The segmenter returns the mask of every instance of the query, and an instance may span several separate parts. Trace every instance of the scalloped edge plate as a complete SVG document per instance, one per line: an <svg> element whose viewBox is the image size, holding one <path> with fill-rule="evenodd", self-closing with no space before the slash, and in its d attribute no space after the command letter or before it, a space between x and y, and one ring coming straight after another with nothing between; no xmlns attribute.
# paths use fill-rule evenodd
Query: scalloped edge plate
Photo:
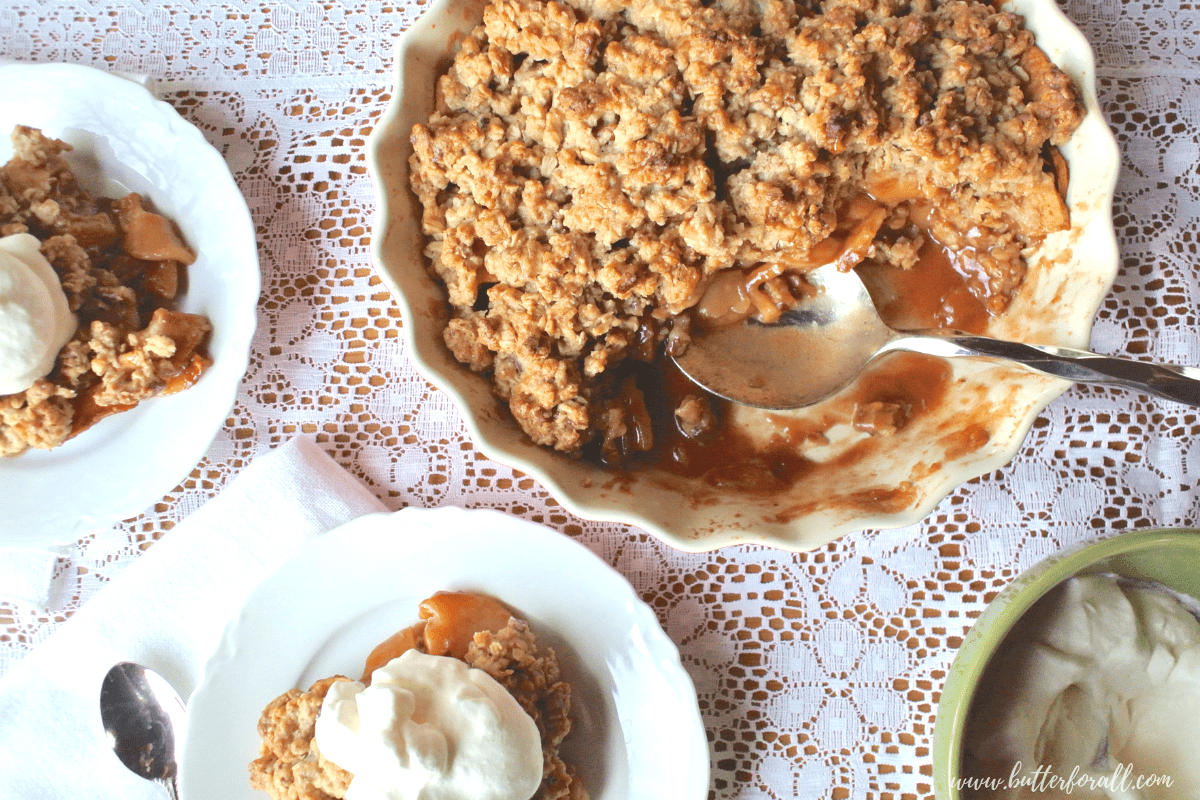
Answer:
<svg viewBox="0 0 1200 800"><path fill-rule="evenodd" d="M132 410L105 419L59 448L0 459L0 480L6 500L0 507L0 545L35 547L71 542L140 513L187 477L224 426L246 368L256 324L260 277L254 226L245 201L220 153L170 106L133 81L85 66L12 64L0 67L0 164L13 156L8 136L17 123L34 127L75 147L68 159L84 187L94 194L116 197L134 190L150 198L161 212L176 221L199 258L190 268L181 310L207 316L214 326L208 350L215 363L193 387L172 396L151 399Z"/></svg>
<svg viewBox="0 0 1200 800"><path fill-rule="evenodd" d="M260 800L248 780L248 765L259 753L257 722L264 707L279 694L337 673L357 678L373 645L416 620L419 601L439 590L473 590L493 595L529 621L540 641L554 647L573 690L573 730L564 743L564 758L577 767L593 800L623 800L652 797L661 800L706 800L709 788L709 751L692 681L680 662L678 650L661 628L655 615L621 575L578 542L549 528L492 510L406 508L397 512L367 515L312 540L254 589L226 629L188 705L188 725L181 757L181 786L184 797Z"/></svg>
<svg viewBox="0 0 1200 800"><path fill-rule="evenodd" d="M537 478L570 512L585 518L637 525L673 547L689 552L751 542L789 550L809 550L857 529L901 527L919 522L957 485L1006 465L1015 455L1040 411L1071 384L977 358L953 360L953 387L941 409L895 435L891 449L848 467L824 471L784 494L759 498L731 497L700 483L646 470L615 474L532 444L492 394L488 381L455 361L440 336L447 317L444 290L427 275L419 204L407 185L411 125L430 116L435 78L447 69L458 41L481 19L483 0L437 0L419 21L396 41L394 95L368 141L368 164L378 200L372 249L377 271L402 311L405 350L418 371L455 401L475 442L487 456ZM1020 0L1008 6L1023 14L1046 54L1073 78L1084 96L1087 118L1062 152L1074 169L1067 199L1072 215L1073 229L1050 237L1030 262L1030 272L1005 316L992 321L989 334L1075 348L1087 345L1094 316L1115 278L1119 262L1110 210L1120 163L1116 141L1100 113L1094 89L1094 56L1084 37L1051 0ZM962 430L973 424L983 425L990 435L986 444L964 454ZM913 488L899 508L872 500L906 484ZM749 431L764 424L763 412L744 410L736 422ZM798 413L801 418L819 418L835 399Z"/></svg>

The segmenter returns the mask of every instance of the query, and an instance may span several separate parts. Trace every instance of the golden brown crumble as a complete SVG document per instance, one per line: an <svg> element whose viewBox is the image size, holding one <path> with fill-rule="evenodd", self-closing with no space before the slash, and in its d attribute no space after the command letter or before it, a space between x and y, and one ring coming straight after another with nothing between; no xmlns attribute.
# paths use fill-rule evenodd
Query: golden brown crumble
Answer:
<svg viewBox="0 0 1200 800"><path fill-rule="evenodd" d="M501 684L536 723L543 746L543 781L531 800L587 800L588 794L573 767L565 764L558 752L570 729L571 686L563 680L554 650L539 646L526 621L510 617L505 625L495 632L486 630L475 632L461 659L471 667L483 670ZM318 681L306 693L293 688L270 703L263 711L258 728L262 740L260 757L250 765L252 787L268 792L276 800L337 800L344 798L352 775L321 756L315 742L315 721L331 683L348 678L336 676ZM397 634L405 643L402 647L429 652L417 626ZM390 658L402 652L392 640L380 647L390 648Z"/></svg>
<svg viewBox="0 0 1200 800"><path fill-rule="evenodd" d="M924 0L831 0L812 8L787 0L639 0L633 3L610 0L492 0L437 86L436 109L428 122L412 130L411 185L422 204L429 262L447 289L452 315L443 337L458 361L493 376L496 391L534 442L571 452L596 439L609 454L645 446L629 436L637 403L616 366L627 358L651 359L665 338L686 345L681 328L717 273L737 269L761 315L795 301L796 274L836 260L846 268L867 260L909 270L935 246L955 254L968 286L990 313L1001 313L1026 272L1021 252L1050 232L1069 228L1060 158L1054 148L1067 140L1083 116L1074 85L1038 49L1019 16L980 2ZM693 402L683 418L703 418Z"/></svg>
<svg viewBox="0 0 1200 800"><path fill-rule="evenodd" d="M144 208L140 196L133 194L116 201L91 196L79 186L63 155L71 146L20 125L13 131L14 158L0 168L0 236L29 232L40 240L42 254L57 272L70 308L79 321L77 333L62 349L53 371L24 392L0 396L0 456L16 456L29 448L50 449L78 434L101 418L127 409L152 396L177 391L195 382L209 362L202 352L211 328L206 318L173 310L187 266L195 260L166 219Z"/></svg>
<svg viewBox="0 0 1200 800"><path fill-rule="evenodd" d="M262 741L260 757L250 765L251 786L268 793L277 800L330 800L344 797L353 775L321 756L315 745L315 724L326 694L334 683L348 679L340 675L318 680L306 693L293 688L273 701L264 709L257 728Z"/></svg>
<svg viewBox="0 0 1200 800"><path fill-rule="evenodd" d="M536 723L543 746L543 781L533 800L586 800L587 794L573 768L565 763L559 755L560 746L570 731L571 685L563 680L557 658L553 650L539 647L526 621L511 618L507 626L497 632L481 631L475 634L464 659L471 666L486 672L509 691L523 709Z"/></svg>

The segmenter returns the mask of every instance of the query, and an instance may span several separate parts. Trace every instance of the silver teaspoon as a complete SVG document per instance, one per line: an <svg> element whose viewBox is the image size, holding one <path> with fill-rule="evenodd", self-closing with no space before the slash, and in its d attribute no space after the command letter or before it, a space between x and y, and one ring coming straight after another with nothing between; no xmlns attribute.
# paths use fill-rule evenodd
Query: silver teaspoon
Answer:
<svg viewBox="0 0 1200 800"><path fill-rule="evenodd" d="M980 356L1006 360L1045 374L1077 382L1116 386L1200 407L1200 369L1109 357L1069 348L1019 343L953 331L927 330L902 333L889 328L879 316L868 291L856 273L827 265L804 275L816 291L782 316L778 323L764 324L752 320L705 330L693 325L692 340L683 354L674 357L677 364L691 380L716 395L746 405L769 409L801 408L819 402L849 385L870 361L887 352L905 350L943 357Z"/></svg>
<svg viewBox="0 0 1200 800"><path fill-rule="evenodd" d="M184 729L185 707L178 695L166 680L154 671L130 662L122 662L113 666L105 676L100 693L100 710L102 722L109 742L124 765L136 774L163 786L173 800L178 799L177 778L177 757L180 734Z"/></svg>

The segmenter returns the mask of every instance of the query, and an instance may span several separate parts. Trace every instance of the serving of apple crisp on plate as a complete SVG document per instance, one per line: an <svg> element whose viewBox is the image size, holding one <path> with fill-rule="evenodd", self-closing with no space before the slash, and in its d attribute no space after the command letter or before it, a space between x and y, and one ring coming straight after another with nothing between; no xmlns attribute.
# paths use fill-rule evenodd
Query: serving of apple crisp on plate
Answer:
<svg viewBox="0 0 1200 800"><path fill-rule="evenodd" d="M0 542L36 547L71 540L139 513L188 475L224 425L248 359L259 288L257 248L249 212L222 156L175 110L132 81L79 65L0 65L6 91L0 99L0 268L0 307L5 333L0 344L0 455L0 479L6 487L6 502L0 509Z"/></svg>
<svg viewBox="0 0 1200 800"><path fill-rule="evenodd" d="M211 363L204 350L212 326L205 317L176 311L173 306L186 282L186 267L197 259L170 221L145 208L142 198L133 192L117 200L95 198L82 189L62 155L72 147L23 125L12 131L14 156L0 171L0 243L24 243L36 251L25 258L38 258L53 268L75 326L44 374L13 375L9 366L24 363L14 348L5 348L3 393L0 397L0 457L18 456L30 447L51 450L111 414L129 410L145 399L181 390L194 383ZM11 334L17 321L7 320ZM17 313L7 302L4 309Z"/></svg>
<svg viewBox="0 0 1200 800"><path fill-rule="evenodd" d="M804 548L850 528L917 520L956 482L1009 459L1036 414L1066 384L983 361L958 365L910 355L891 357L841 395L803 412L767 412L717 401L686 380L667 357L683 351L695 326L737 324L750 317L769 322L810 289L803 273L828 264L859 270L887 321L897 327L945 327L1049 343L1080 345L1116 267L1108 205L1116 166L1112 137L1095 114L1087 44L1050 5L830 0L822 4L493 0L452 33L419 31L398 46L398 98L374 136L373 171L386 205L375 248L382 274L411 314L411 349L419 365L460 399L477 434L493 455L537 474L577 513L641 524L688 550L747 540ZM482 377L524 434L519 444L470 378L453 360ZM1082 147L1098 155L1104 169L1073 176L1069 166ZM407 274L417 244L429 282ZM435 49L448 36L456 42L449 61ZM402 216L409 207L419 213L419 233Z"/></svg>
<svg viewBox="0 0 1200 800"><path fill-rule="evenodd" d="M578 542L554 530L498 511L408 507L397 512L366 515L311 540L253 590L222 636L189 703L180 774L183 795L241 800L290 797L430 797L625 800L632 797L703 800L709 791L709 751L694 686L655 613L620 574Z"/></svg>
<svg viewBox="0 0 1200 800"><path fill-rule="evenodd" d="M319 679L306 692L292 688L267 704L259 720L260 756L250 764L250 784L277 800L296 798L331 800L347 797L354 783L354 797L385 796L403 787L413 796L416 785L431 794L468 800L586 800L588 795L574 768L563 761L558 751L571 729L571 685L564 680L553 648L539 647L534 630L495 598L471 592L438 592L420 602L418 623L405 627L375 647L367 657L360 682L342 675ZM403 710L381 723L373 719L377 709L399 705Z"/></svg>

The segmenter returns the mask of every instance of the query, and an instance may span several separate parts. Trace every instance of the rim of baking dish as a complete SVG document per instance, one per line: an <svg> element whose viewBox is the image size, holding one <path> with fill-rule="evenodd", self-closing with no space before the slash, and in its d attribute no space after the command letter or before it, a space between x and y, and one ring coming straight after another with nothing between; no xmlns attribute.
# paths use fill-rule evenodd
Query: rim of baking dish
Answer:
<svg viewBox="0 0 1200 800"><path fill-rule="evenodd" d="M517 427L498 418L497 401L481 399L476 375L452 359L440 336L421 336L420 316L441 313L417 304L431 295L445 299L444 288L432 284L425 265L419 204L408 186L408 158L412 151L409 130L399 130L406 122L427 120L436 76L446 72L459 42L482 18L483 0L439 0L395 43L393 95L367 141L367 160L377 202L371 250L376 270L402 312L404 349L417 371L454 401L474 442L485 456L535 477L567 510L586 519L624 523L640 527L675 548L692 553L738 544L759 544L786 550L810 550L855 530L904 527L921 521L958 485L1006 465L1018 453L1036 417L1072 383L1037 375L1027 412L1014 420L1004 444L981 457L944 465L923 487L915 504L895 513L816 513L782 526L764 526L753 520L727 520L681 532L637 509L634 484L624 484L621 476L596 473L589 477L570 467L571 458L531 443ZM1118 146L1100 111L1095 91L1094 55L1083 34L1051 0L1019 0L1004 7L1022 14L1048 57L1074 79L1084 101L1088 175L1101 176L1088 199L1093 221L1087 229L1089 279L1073 289L1072 315L1052 321L1054 344L1086 348L1094 318L1117 275L1118 255L1111 210L1119 166ZM614 499L601 503L580 495L596 489L594 483L606 482ZM416 236L402 225L402 219L416 225ZM415 91L415 78L422 78L421 91ZM405 289L420 286L420 296ZM405 253L398 265L394 254Z"/></svg>

